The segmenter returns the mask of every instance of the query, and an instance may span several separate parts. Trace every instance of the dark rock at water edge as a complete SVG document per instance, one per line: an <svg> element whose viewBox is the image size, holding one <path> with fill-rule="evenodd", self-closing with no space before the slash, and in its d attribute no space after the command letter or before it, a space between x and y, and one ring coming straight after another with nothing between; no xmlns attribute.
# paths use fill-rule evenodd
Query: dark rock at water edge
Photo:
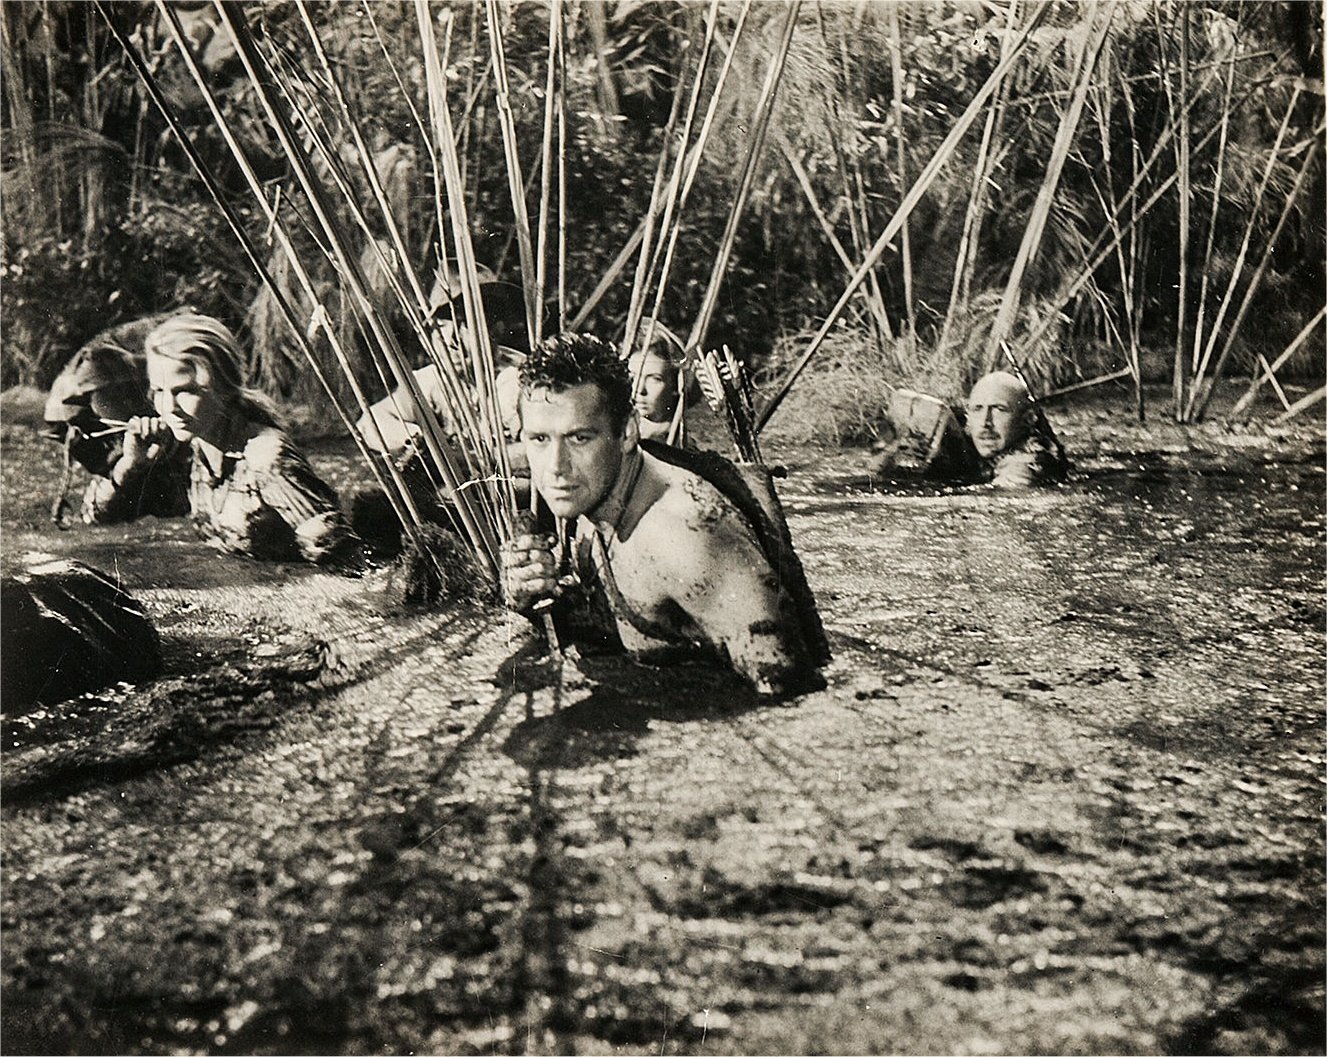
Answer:
<svg viewBox="0 0 1327 1057"><path fill-rule="evenodd" d="M157 675L161 668L160 638L140 604L105 574L80 562L50 559L0 579L0 710L10 714L59 701L120 681L139 682Z"/></svg>

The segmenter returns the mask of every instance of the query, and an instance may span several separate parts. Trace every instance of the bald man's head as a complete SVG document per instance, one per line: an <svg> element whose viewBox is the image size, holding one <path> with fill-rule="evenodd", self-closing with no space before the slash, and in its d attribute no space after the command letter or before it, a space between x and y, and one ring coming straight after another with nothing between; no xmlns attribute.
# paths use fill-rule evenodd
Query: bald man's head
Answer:
<svg viewBox="0 0 1327 1057"><path fill-rule="evenodd" d="M985 375L974 386L969 396L967 406L967 431L979 455L985 458L991 458L1018 445L1030 434L1033 421L1033 405L1031 395L1025 383L1018 377L1007 372L1000 371Z"/></svg>

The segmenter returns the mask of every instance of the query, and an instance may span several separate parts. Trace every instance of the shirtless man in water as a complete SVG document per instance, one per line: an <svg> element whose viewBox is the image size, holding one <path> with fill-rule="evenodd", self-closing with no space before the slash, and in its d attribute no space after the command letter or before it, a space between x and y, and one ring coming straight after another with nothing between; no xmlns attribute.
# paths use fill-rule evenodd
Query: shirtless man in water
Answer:
<svg viewBox="0 0 1327 1057"><path fill-rule="evenodd" d="M637 654L680 645L697 646L722 657L762 693L783 693L799 689L816 678L792 599L778 581L749 524L727 498L698 475L641 451L630 374L612 346L588 335L565 334L545 341L521 367L520 426L535 489L554 514L576 524L571 550L582 583L595 603L610 610L620 644ZM506 597L512 609L529 613L537 602L567 594L550 538L525 533L515 538L504 553Z"/></svg>

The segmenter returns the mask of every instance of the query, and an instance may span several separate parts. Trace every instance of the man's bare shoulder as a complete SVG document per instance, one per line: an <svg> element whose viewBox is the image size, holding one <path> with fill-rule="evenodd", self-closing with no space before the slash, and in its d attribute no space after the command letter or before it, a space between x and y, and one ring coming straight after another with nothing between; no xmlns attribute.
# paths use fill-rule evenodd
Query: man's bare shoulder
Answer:
<svg viewBox="0 0 1327 1057"><path fill-rule="evenodd" d="M694 472L644 454L645 463L640 484L652 494L653 500L638 522L639 530L650 536L674 540L675 545L667 548L679 562L686 562L690 552L729 545L732 541L749 537L750 533L739 511L716 487Z"/></svg>

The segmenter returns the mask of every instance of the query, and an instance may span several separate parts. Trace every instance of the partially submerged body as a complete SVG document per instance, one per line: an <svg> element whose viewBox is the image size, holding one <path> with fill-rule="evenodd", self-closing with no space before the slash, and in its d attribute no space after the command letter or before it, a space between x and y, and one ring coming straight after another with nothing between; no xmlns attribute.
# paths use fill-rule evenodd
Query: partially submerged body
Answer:
<svg viewBox="0 0 1327 1057"><path fill-rule="evenodd" d="M772 565L750 523L727 496L696 473L641 451L623 366L608 359L612 349L606 345L601 368L565 370L556 362L550 370L538 362L523 377L521 421L535 486L554 514L574 522L573 540L564 556L579 578L579 590L568 591L549 539L528 533L515 539L506 553L506 594L512 607L528 612L541 600L560 596L559 609L575 603L592 611L620 645L641 655L679 647L696 648L724 660L762 692L793 692L818 682L815 668L825 660L819 644L809 642L793 596ZM554 341L585 343L588 339L572 337Z"/></svg>
<svg viewBox="0 0 1327 1057"><path fill-rule="evenodd" d="M430 424L453 442L461 443L474 426L497 425L506 441L509 464L517 476L526 474L524 451L518 440L518 369L527 349L524 305L518 289L498 282L489 270L480 268L481 298L485 326L493 352L496 371L494 400L499 421L488 425L479 410L481 403L474 379L471 344L476 340L460 298L461 278L450 261L440 269L431 297L436 326L431 335L431 360L369 407L355 425L371 450L395 461L416 501L429 518L442 520L444 478L421 435ZM456 407L459 401L473 411L473 417ZM447 365L446 377L439 364Z"/></svg>
<svg viewBox="0 0 1327 1057"><path fill-rule="evenodd" d="M610 495L587 516L577 519L574 540L574 564L582 583L606 599L621 646L642 657L683 646L721 657L763 691L793 690L810 663L792 599L770 567L750 524L718 489L690 471L669 464L638 449L627 459Z"/></svg>
<svg viewBox="0 0 1327 1057"><path fill-rule="evenodd" d="M673 426L674 418L678 418L678 435L685 436L683 417L685 413L684 376L678 362L669 354L668 347L663 341L658 341L648 349L636 352L628 358L628 369L632 380L634 404L638 417L640 439L667 443Z"/></svg>
<svg viewBox="0 0 1327 1057"><path fill-rule="evenodd" d="M126 427L123 452L104 476L94 477L84 497L83 519L90 523L124 522L147 512L163 516L190 514L201 535L224 551L269 560L343 561L354 556L359 544L341 513L335 492L319 478L285 432L273 424L266 409L226 381L232 367L221 367L220 355L234 358L230 333L212 319L184 316L166 323L148 338L148 370L157 416L134 416ZM154 496L153 508L144 510L143 495Z"/></svg>
<svg viewBox="0 0 1327 1057"><path fill-rule="evenodd" d="M985 376L974 387L965 407L949 406L934 398L906 390L895 390L887 413L896 437L877 454L872 473L880 477L920 476L939 483L963 486L986 484L1009 489L1057 483L1066 479L1069 465L1065 452L1040 407L1034 404L1024 382L1002 371Z"/></svg>
<svg viewBox="0 0 1327 1057"><path fill-rule="evenodd" d="M424 412L406 385L399 385L386 396L374 403L355 425L372 450L398 458L410 456L422 431L427 414L431 413L445 435L455 435L458 430L448 409L449 403L441 373L437 366L431 364L413 371L413 386L430 411ZM509 454L524 462L524 450L517 442L519 430L517 403L519 385L517 367L510 365L498 371L496 378L496 395L502 430L509 443Z"/></svg>

